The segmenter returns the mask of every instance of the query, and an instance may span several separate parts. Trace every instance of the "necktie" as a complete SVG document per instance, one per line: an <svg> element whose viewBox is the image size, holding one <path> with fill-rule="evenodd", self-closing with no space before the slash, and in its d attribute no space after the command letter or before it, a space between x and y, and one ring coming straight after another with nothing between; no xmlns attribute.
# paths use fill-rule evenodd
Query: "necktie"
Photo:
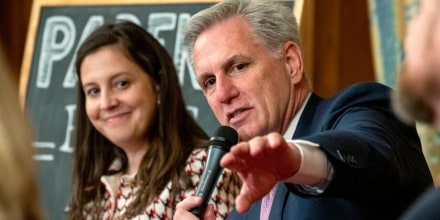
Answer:
<svg viewBox="0 0 440 220"><path fill-rule="evenodd" d="M263 197L261 204L260 213L260 220L268 220L269 218L270 212L274 197L275 197L276 188L276 184L269 193Z"/></svg>

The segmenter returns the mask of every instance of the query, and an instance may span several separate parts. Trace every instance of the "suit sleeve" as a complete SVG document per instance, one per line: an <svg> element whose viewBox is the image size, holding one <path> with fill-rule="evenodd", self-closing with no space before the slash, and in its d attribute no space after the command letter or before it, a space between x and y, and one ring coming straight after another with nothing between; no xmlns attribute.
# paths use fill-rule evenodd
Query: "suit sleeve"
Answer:
<svg viewBox="0 0 440 220"><path fill-rule="evenodd" d="M332 165L334 169L334 176L324 193L319 196L334 196L352 199L362 199L369 198L376 199L381 196L388 197L395 195L407 194L411 198L417 196L423 188L433 183L423 154L420 141L415 127L404 124L395 117L390 107L389 98L389 91L385 86L372 85L353 87L344 91L332 98L324 101L318 108L315 113L313 133L300 138L318 143ZM293 191L296 187L290 187Z"/></svg>

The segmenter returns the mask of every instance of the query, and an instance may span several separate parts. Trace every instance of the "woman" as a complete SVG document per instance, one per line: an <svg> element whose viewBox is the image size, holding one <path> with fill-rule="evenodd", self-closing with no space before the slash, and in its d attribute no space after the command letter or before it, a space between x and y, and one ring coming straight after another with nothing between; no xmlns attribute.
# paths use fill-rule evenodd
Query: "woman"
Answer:
<svg viewBox="0 0 440 220"><path fill-rule="evenodd" d="M102 26L91 34L84 42L77 52L76 67L79 81L76 122L76 139L74 157L73 192L70 219L172 219L176 204L184 198L194 194L196 185L200 179L207 155L207 135L186 110L173 62L165 49L152 36L139 26L127 21ZM218 219L224 219L232 209L233 199L237 194L241 185L239 178L226 169L222 175L213 196Z"/></svg>

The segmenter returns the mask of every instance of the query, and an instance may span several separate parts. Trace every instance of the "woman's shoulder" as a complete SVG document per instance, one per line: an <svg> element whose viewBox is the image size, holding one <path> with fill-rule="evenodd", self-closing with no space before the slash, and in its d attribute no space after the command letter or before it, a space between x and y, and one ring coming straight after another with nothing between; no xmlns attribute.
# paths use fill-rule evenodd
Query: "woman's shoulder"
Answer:
<svg viewBox="0 0 440 220"><path fill-rule="evenodd" d="M190 160L194 158L204 158L205 161L207 158L208 152L208 148L197 148L199 149L194 149L190 155L188 159L189 160Z"/></svg>
<svg viewBox="0 0 440 220"><path fill-rule="evenodd" d="M185 170L191 175L201 175L203 171L204 167L206 163L208 152L207 154L207 149L196 149L192 151L187 160Z"/></svg>

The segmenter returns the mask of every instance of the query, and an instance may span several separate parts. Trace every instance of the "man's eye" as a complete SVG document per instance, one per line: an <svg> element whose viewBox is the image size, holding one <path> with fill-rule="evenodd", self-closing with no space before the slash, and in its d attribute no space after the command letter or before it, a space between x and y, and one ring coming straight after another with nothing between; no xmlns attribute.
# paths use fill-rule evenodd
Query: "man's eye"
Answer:
<svg viewBox="0 0 440 220"><path fill-rule="evenodd" d="M233 71L239 71L243 70L246 66L246 64L240 63L241 64L236 64L232 66Z"/></svg>
<svg viewBox="0 0 440 220"><path fill-rule="evenodd" d="M206 80L204 84L204 88L208 89L212 87L214 85L215 85L216 80L214 78L210 78Z"/></svg>

